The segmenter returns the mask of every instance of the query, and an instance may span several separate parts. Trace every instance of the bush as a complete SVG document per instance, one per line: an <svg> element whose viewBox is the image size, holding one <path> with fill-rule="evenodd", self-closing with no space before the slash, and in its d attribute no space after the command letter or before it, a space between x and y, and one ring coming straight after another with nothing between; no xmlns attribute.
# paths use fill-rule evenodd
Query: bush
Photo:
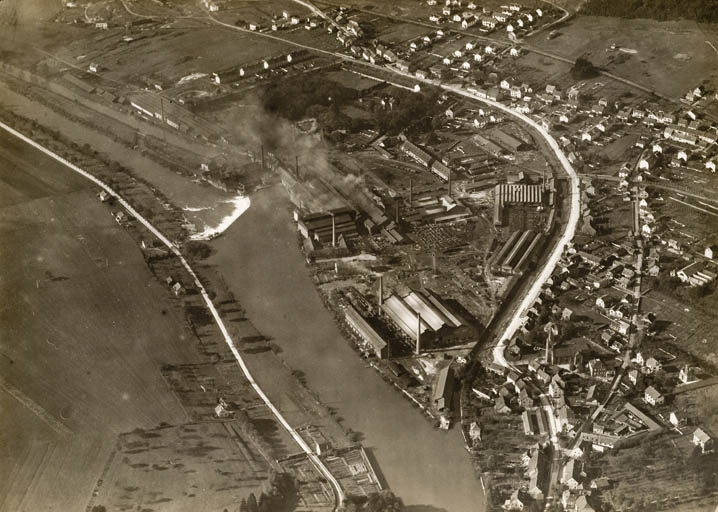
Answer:
<svg viewBox="0 0 718 512"><path fill-rule="evenodd" d="M190 241L185 244L185 249L188 256L193 259L198 260L202 260L208 258L213 252L211 247L207 244L203 242L199 241Z"/></svg>

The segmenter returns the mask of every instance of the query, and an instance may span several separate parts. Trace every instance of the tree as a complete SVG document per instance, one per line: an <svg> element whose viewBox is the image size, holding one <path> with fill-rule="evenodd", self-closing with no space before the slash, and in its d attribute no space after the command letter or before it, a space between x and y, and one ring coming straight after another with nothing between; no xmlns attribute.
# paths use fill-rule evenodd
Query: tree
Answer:
<svg viewBox="0 0 718 512"><path fill-rule="evenodd" d="M257 500L254 494L255 493L250 493L250 494L247 500L247 512L259 512L259 508Z"/></svg>
<svg viewBox="0 0 718 512"><path fill-rule="evenodd" d="M402 512L406 510L402 500L396 496L390 491L380 491L382 492L372 494L367 497L361 496L350 496L347 500L345 508L346 512Z"/></svg>
<svg viewBox="0 0 718 512"><path fill-rule="evenodd" d="M579 57L575 62L575 63L571 70L571 76L575 79L579 80L591 78L598 76L600 74L598 69L587 59L583 57Z"/></svg>

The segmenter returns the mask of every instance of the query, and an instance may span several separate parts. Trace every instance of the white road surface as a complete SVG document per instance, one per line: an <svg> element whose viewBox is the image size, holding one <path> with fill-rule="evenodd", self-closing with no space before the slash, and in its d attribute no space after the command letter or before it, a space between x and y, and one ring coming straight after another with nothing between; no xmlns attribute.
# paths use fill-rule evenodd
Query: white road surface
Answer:
<svg viewBox="0 0 718 512"><path fill-rule="evenodd" d="M176 246L148 221L143 217L125 200L118 193L96 177L49 150L41 145L0 121L0 127L50 157L99 186L112 196L125 208L127 212L154 234L165 246L175 254L194 281L224 338L249 383L278 421L292 437L296 443L312 462L317 469L333 488L335 496L335 509L340 507L345 498L344 493L339 483L329 470L299 434L287 421L254 379L237 348L217 310L214 306L206 290L193 270Z"/></svg>

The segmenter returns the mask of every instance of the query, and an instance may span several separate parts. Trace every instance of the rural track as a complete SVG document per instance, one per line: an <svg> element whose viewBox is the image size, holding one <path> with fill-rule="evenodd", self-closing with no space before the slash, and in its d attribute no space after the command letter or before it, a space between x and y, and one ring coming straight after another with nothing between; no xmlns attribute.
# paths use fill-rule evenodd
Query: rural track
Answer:
<svg viewBox="0 0 718 512"><path fill-rule="evenodd" d="M282 426L291 436L321 474L332 486L335 498L335 510L341 506L346 496L338 481L306 442L284 417L255 380L237 348L222 319L200 279L184 257L177 246L168 239L153 225L138 212L117 192L95 176L56 154L33 140L0 121L0 128L4 130L67 167L97 185L117 200L120 205L155 236L178 258L182 265L192 278L212 315L218 328L240 367L245 377L267 407Z"/></svg>

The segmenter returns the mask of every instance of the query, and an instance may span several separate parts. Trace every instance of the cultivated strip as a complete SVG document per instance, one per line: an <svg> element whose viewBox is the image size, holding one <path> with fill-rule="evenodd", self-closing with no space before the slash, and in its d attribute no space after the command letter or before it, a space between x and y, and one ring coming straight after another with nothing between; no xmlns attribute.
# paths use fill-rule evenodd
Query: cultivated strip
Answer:
<svg viewBox="0 0 718 512"><path fill-rule="evenodd" d="M96 177L0 121L0 127L16 137L94 183L113 197L133 216L161 241L172 253L176 255L194 281L224 338L225 341L252 387L272 413L318 470L332 485L335 497L335 510L343 503L345 495L338 481L300 435L287 421L254 379L242 357L218 312L198 277L177 247L115 191Z"/></svg>

